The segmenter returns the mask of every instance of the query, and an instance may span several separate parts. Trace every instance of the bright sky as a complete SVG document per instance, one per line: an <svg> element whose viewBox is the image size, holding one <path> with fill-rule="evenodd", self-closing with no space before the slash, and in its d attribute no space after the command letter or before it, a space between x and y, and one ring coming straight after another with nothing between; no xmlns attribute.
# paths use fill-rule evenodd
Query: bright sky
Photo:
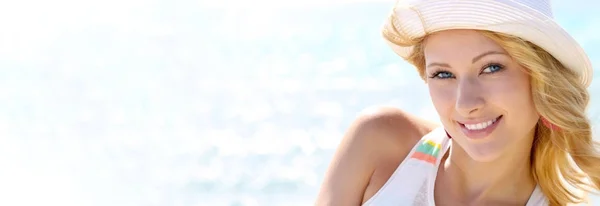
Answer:
<svg viewBox="0 0 600 206"><path fill-rule="evenodd" d="M398 60L381 41L377 30L390 0L304 0L290 1L268 0L218 0L208 1L186 0L55 0L14 0L0 3L0 167L0 205L50 205L81 206L196 205L202 202L197 194L218 197L213 201L238 201L232 195L251 205L263 205L259 198L307 199L312 197L330 153L337 145L342 129L359 111L372 104L391 104L435 121L437 116L428 99L426 89L413 70L401 70L408 65ZM595 65L600 65L599 17L595 9L596 0L555 1L560 22L588 49ZM352 2L372 2L359 7L345 7ZM600 92L598 80L591 87ZM598 102L599 95L592 95L593 101ZM600 107L592 107L598 115ZM574 7L584 2L586 7ZM282 8L304 8L299 10Z"/></svg>

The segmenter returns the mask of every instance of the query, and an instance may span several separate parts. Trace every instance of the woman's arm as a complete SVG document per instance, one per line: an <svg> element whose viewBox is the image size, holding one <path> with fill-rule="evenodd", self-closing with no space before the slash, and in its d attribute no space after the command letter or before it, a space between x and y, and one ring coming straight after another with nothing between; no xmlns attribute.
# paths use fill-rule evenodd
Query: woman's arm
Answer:
<svg viewBox="0 0 600 206"><path fill-rule="evenodd" d="M390 161L390 157L403 159L420 137L420 136L426 129L422 131L424 123L415 118L408 115L400 110L392 108L379 108L368 112L364 113L354 121L342 139L335 153L326 173L316 201L316 205L321 206L356 206L360 205L364 202L365 190L369 184L372 175L377 168L381 166L390 166L385 164Z"/></svg>
<svg viewBox="0 0 600 206"><path fill-rule="evenodd" d="M336 151L325 175L316 203L319 206L330 206L345 205L350 206L357 205L361 205L364 191L375 168L374 161L376 155L371 151L375 142L369 141L373 136L373 130L372 119L363 117L357 119L352 125L342 139Z"/></svg>

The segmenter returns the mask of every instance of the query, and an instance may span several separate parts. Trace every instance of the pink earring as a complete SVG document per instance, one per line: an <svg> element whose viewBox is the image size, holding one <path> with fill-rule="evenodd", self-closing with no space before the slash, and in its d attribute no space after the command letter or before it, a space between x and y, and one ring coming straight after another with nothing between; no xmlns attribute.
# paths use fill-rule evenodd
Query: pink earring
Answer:
<svg viewBox="0 0 600 206"><path fill-rule="evenodd" d="M548 128L553 131L560 131L561 129L559 127L552 123L547 120L546 118L542 117L541 116L541 120L544 125Z"/></svg>

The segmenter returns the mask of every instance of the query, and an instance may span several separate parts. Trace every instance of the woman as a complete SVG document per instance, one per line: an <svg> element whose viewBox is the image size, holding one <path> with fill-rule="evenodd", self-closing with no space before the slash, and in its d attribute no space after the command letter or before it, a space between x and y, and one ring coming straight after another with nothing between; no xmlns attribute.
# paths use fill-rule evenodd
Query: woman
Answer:
<svg viewBox="0 0 600 206"><path fill-rule="evenodd" d="M317 205L526 205L563 205L586 202L586 193L598 190L600 185L600 155L597 143L593 142L590 122L584 113L590 99L586 89L591 82L592 68L585 52L553 19L549 0L399 0L384 28L383 35L396 53L415 66L428 86L430 95L442 124L438 126L393 108L381 108L361 115L348 130L337 150L327 172L317 200Z"/></svg>

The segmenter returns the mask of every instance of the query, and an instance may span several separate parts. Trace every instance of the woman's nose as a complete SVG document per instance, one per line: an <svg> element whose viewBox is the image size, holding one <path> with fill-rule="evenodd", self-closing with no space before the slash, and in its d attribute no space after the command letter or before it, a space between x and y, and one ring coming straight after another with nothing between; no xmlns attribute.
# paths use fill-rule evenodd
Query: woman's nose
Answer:
<svg viewBox="0 0 600 206"><path fill-rule="evenodd" d="M477 80L469 79L464 79L459 82L457 88L456 95L456 105L455 103L456 110L461 116L466 117L473 116L476 112L481 111L485 103L482 92L483 91L481 86Z"/></svg>

